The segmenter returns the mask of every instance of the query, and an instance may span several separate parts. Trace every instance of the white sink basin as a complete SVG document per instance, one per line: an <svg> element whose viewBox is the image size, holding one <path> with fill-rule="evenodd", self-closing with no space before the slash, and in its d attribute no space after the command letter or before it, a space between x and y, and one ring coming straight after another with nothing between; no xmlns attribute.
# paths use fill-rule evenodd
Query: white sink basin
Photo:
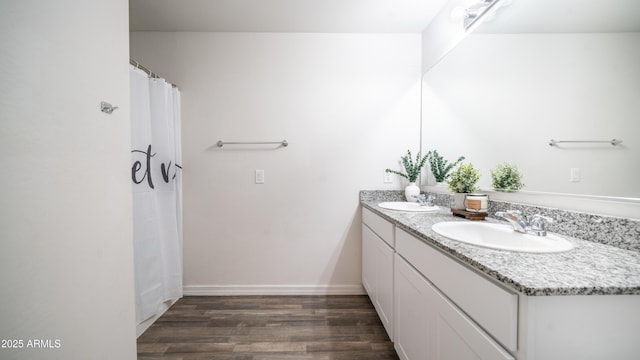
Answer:
<svg viewBox="0 0 640 360"><path fill-rule="evenodd" d="M405 211L420 212L427 212L436 211L440 208L437 206L422 206L418 203L414 202L385 202L378 204L379 207L391 210Z"/></svg>
<svg viewBox="0 0 640 360"><path fill-rule="evenodd" d="M563 252L571 250L574 246L572 243L561 237L551 234L547 234L547 236L536 236L517 232L509 225L491 223L471 222L441 222L432 226L432 230L437 233L448 238L473 245L495 249L520 252L543 253L548 253Z"/></svg>

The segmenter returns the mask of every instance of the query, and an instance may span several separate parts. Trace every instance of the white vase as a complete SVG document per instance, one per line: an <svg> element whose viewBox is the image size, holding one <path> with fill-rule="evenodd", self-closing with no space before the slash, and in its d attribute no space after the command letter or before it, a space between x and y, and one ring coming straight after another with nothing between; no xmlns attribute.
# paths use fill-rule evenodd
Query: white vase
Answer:
<svg viewBox="0 0 640 360"><path fill-rule="evenodd" d="M418 197L420 194L420 189L415 182L411 182L406 186L405 191L405 197L408 202L416 202L418 201Z"/></svg>
<svg viewBox="0 0 640 360"><path fill-rule="evenodd" d="M466 210L465 200L467 193L454 193L454 199L453 208L456 209L462 210Z"/></svg>

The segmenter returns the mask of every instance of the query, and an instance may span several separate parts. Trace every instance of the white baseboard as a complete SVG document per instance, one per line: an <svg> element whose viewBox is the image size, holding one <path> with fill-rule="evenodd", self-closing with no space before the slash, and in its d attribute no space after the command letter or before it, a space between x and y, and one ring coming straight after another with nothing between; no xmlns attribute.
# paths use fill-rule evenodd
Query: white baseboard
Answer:
<svg viewBox="0 0 640 360"><path fill-rule="evenodd" d="M184 296L215 296L248 295L362 295L366 294L362 285L188 285L183 288Z"/></svg>

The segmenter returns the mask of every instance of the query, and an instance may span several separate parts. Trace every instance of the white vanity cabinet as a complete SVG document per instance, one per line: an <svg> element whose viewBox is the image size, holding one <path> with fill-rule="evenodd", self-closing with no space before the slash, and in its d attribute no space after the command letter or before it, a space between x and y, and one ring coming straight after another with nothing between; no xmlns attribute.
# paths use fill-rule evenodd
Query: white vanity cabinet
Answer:
<svg viewBox="0 0 640 360"><path fill-rule="evenodd" d="M458 360L473 359L515 359L504 347L494 339L499 337L507 346L515 348L517 344L517 313L518 299L517 295L507 291L476 274L416 238L397 228L396 234L395 284L396 320L395 347L401 359L406 360L431 359L454 359ZM439 286L448 289L445 293Z"/></svg>
<svg viewBox="0 0 640 360"><path fill-rule="evenodd" d="M394 247L394 225L390 222L373 213L367 209L363 208L362 241L362 282L390 338L394 339Z"/></svg>
<svg viewBox="0 0 640 360"><path fill-rule="evenodd" d="M480 359L557 360L571 359L592 360L618 359L633 360L640 359L640 295L527 296L504 287L453 258L403 230L396 228L395 245L395 347L402 360L434 359L438 360L451 359L459 360Z"/></svg>

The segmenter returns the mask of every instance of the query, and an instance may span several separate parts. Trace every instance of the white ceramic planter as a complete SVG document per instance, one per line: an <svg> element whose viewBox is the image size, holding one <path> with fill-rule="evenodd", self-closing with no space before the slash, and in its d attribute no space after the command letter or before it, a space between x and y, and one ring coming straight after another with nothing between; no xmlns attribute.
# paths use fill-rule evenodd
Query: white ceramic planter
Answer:
<svg viewBox="0 0 640 360"><path fill-rule="evenodd" d="M411 182L405 189L405 197L408 202L417 202L418 198L417 198L420 194L420 189L415 182Z"/></svg>
<svg viewBox="0 0 640 360"><path fill-rule="evenodd" d="M454 193L454 202L452 207L455 209L464 210L466 210L465 199L467 195L467 193Z"/></svg>

